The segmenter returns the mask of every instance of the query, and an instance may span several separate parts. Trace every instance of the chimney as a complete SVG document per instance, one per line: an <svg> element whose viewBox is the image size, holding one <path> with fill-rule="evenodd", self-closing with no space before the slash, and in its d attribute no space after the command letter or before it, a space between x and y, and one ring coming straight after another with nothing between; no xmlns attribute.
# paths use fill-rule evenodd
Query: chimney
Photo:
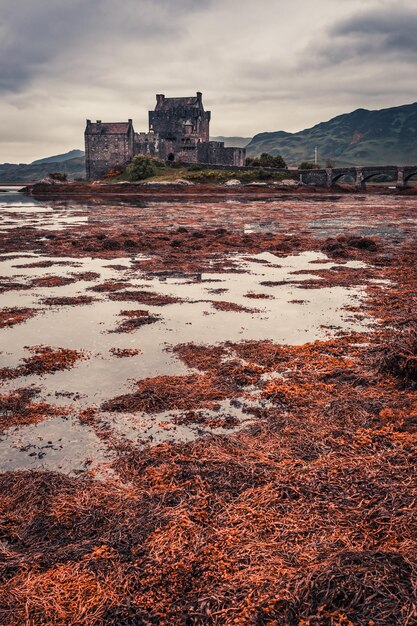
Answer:
<svg viewBox="0 0 417 626"><path fill-rule="evenodd" d="M201 105L202 102L202 92L196 92L197 100Z"/></svg>
<svg viewBox="0 0 417 626"><path fill-rule="evenodd" d="M157 105L163 102L165 98L165 95L163 94L158 94L156 95Z"/></svg>
<svg viewBox="0 0 417 626"><path fill-rule="evenodd" d="M102 121L100 120L98 120L96 121L97 125L101 125Z"/></svg>
<svg viewBox="0 0 417 626"><path fill-rule="evenodd" d="M91 120L89 119L86 120L87 124L87 125L91 124Z"/></svg>

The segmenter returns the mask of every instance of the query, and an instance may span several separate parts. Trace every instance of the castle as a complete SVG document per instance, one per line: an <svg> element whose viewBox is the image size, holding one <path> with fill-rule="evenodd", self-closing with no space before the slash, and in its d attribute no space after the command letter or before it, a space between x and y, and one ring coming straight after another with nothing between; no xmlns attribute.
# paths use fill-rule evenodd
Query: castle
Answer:
<svg viewBox="0 0 417 626"><path fill-rule="evenodd" d="M95 123L88 119L85 132L86 174L88 180L101 178L111 170L128 164L136 155L141 154L171 162L195 163L240 166L244 166L246 153L244 148L225 147L223 142L209 141L209 125L212 112L204 110L201 92L197 92L196 96L168 98L161 94L156 95L156 105L154 110L149 112L149 131L136 133L131 118L126 122L115 122L105 123L98 119Z"/></svg>

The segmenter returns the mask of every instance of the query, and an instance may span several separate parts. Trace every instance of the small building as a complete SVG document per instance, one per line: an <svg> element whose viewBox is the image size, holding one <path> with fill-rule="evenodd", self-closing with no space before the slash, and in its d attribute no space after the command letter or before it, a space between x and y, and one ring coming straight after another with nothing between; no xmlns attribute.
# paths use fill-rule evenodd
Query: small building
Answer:
<svg viewBox="0 0 417 626"><path fill-rule="evenodd" d="M132 120L120 123L103 123L99 121L93 123L88 119L85 134L85 144L87 179L101 178L107 172L115 167L126 166L136 154L142 154L170 162L195 163L238 166L244 166L246 153L244 148L225 147L223 142L213 142L209 140L209 129L211 112L204 110L201 91L194 96L169 98L162 94L156 94L156 105L154 110L149 112L149 132L134 133Z"/></svg>

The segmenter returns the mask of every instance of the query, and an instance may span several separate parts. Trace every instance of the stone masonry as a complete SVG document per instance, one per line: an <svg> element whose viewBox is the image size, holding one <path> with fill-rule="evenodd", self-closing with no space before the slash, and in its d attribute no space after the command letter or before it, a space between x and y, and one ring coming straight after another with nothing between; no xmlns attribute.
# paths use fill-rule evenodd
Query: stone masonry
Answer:
<svg viewBox="0 0 417 626"><path fill-rule="evenodd" d="M95 179L103 177L108 171L116 167L123 166L133 158L134 152L134 133L132 121L130 118L128 122L104 123L99 120L94 124L88 119L85 134L85 143L86 171L87 179Z"/></svg>
<svg viewBox="0 0 417 626"><path fill-rule="evenodd" d="M172 162L195 163L240 166L245 166L246 152L244 148L225 148L224 143L209 141L209 127L211 112L204 110L201 92L197 92L196 96L188 97L167 98L162 94L157 94L155 110L149 112L149 132L134 133L132 121L117 123L92 122L88 119L85 134L86 170L88 180L101 178L110 170L128 164L136 154L142 154Z"/></svg>

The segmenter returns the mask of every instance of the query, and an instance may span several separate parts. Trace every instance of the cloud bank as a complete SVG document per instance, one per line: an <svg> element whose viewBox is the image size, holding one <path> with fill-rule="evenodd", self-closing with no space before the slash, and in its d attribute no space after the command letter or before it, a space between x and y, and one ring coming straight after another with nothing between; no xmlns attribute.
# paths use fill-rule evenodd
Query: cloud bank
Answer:
<svg viewBox="0 0 417 626"><path fill-rule="evenodd" d="M388 0L316 0L314 4L289 0L166 0L126 0L118 4L108 0L19 0L0 0L3 19L0 28L0 162L29 162L36 158L82 146L85 117L115 120L133 117L136 130L146 129L148 108L153 107L155 94L185 95L203 91L206 108L212 109L212 134L247 136L267 130L297 130L358 107L379 108L417 101L413 80L417 50L417 12L411 1L395 2Z"/></svg>

